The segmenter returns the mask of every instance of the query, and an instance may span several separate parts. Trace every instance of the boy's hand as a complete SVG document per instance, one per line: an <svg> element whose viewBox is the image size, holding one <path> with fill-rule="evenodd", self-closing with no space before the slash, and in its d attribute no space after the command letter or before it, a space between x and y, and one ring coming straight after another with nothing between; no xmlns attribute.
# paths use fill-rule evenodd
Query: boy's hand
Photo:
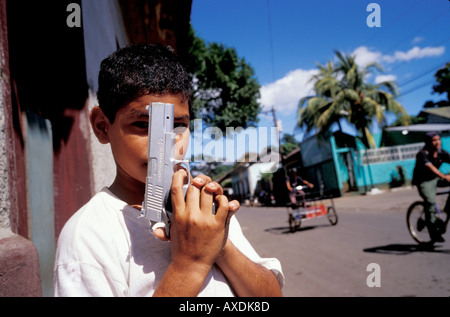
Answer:
<svg viewBox="0 0 450 317"><path fill-rule="evenodd" d="M235 201L229 203L227 198L223 194L223 189L217 182L211 182L210 178L206 176L199 176L194 179L188 189L185 198L182 188L184 178L188 177L185 170L181 170L174 173L171 191L173 208L173 213L171 227L172 261L184 267L194 266L202 269L209 270L217 257L222 251L227 241L229 218L239 209L239 204ZM212 214L212 206L214 201L217 213Z"/></svg>

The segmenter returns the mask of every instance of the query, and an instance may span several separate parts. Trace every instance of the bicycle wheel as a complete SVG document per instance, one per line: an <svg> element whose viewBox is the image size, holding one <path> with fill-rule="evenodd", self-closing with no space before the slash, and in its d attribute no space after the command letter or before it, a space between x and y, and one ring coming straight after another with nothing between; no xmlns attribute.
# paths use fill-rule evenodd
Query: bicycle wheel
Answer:
<svg viewBox="0 0 450 317"><path fill-rule="evenodd" d="M424 202L418 201L412 204L408 209L407 214L407 218L406 216L408 230L414 240L420 244L425 243L430 243L431 239L429 233L426 223L424 207Z"/></svg>
<svg viewBox="0 0 450 317"><path fill-rule="evenodd" d="M332 225L336 225L338 221L338 217L335 208L333 206L329 206L327 209L327 215L328 219L331 224Z"/></svg>
<svg viewBox="0 0 450 317"><path fill-rule="evenodd" d="M296 230L295 219L293 215L291 214L289 214L289 224L290 230L291 232L295 232Z"/></svg>
<svg viewBox="0 0 450 317"><path fill-rule="evenodd" d="M290 230L291 232L295 232L296 230L300 228L302 222L301 218L296 219L293 214L290 213L289 216L289 224Z"/></svg>

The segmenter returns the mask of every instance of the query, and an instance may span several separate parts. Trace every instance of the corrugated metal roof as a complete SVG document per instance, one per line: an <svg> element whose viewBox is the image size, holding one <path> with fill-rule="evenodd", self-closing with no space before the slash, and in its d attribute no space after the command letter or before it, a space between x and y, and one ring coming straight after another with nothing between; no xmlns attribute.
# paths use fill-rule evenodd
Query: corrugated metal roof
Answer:
<svg viewBox="0 0 450 317"><path fill-rule="evenodd" d="M442 107L434 108L424 109L420 112L426 113L445 118L450 119L450 106L448 107Z"/></svg>
<svg viewBox="0 0 450 317"><path fill-rule="evenodd" d="M437 131L440 132L446 131L450 131L450 124L438 123L429 123L425 124L419 124L407 126L403 126L391 127L384 129L387 131L401 131L405 130L419 132Z"/></svg>

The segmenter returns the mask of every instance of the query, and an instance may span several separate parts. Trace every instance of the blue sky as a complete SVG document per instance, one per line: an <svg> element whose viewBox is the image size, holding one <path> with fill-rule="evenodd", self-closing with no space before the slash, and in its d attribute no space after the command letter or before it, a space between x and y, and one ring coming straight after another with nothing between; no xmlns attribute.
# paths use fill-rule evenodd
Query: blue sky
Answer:
<svg viewBox="0 0 450 317"><path fill-rule="evenodd" d="M311 1L289 0L193 0L191 16L191 22L196 33L207 42L218 42L236 49L239 56L244 58L255 70L255 76L261 85L261 103L267 109L274 105L278 119L282 120L283 132L293 134L296 121L298 100L310 92L309 78L315 71L317 62L324 64L329 60L334 60L334 49L350 54L356 54L358 63L362 65L368 62L377 62L383 66L385 73L376 73L369 80L380 80L384 78L393 79L398 83L402 95L397 99L410 115L417 115L426 101L445 99L444 95L431 94L435 71L450 60L450 0L382 0L376 1L354 0L317 0ZM366 20L370 12L366 11L367 5L374 2L380 6L381 27L367 27ZM271 126L272 119L263 115L260 122L261 126ZM303 135L297 132L296 136L300 141Z"/></svg>

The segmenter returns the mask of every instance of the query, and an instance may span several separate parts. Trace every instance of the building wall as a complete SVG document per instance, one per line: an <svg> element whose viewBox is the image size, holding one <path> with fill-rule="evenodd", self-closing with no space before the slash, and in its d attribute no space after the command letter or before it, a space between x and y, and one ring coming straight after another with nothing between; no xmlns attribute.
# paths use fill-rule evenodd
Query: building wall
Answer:
<svg viewBox="0 0 450 317"><path fill-rule="evenodd" d="M362 162L362 154L358 154L357 151L354 155L354 159L357 185L360 192L364 193L374 187L382 187L387 188L393 185L394 180L399 177L398 168L403 170L405 178L405 185L410 185L412 180L413 172L415 164L415 157L413 158L366 164ZM339 172L339 177L342 183L349 178L343 162L339 159L337 162L337 168ZM450 151L450 136L441 136L442 143L442 147L448 151ZM444 162L440 169L444 173L450 173L450 164L445 164Z"/></svg>
<svg viewBox="0 0 450 317"><path fill-rule="evenodd" d="M9 54L6 0L0 0L0 134L0 278L0 297L11 296L42 296L38 254L36 248L32 242L17 233L28 234L26 218L21 216L26 213L26 200L21 194L25 192L24 178L22 150L19 143L20 138L14 131L18 123L14 119L11 96L11 80L9 66ZM17 152L13 151L17 148Z"/></svg>
<svg viewBox="0 0 450 317"><path fill-rule="evenodd" d="M87 81L89 88L89 94L87 102L87 110L84 117L86 124L85 131L88 135L90 152L92 156L91 164L92 168L93 192L98 192L104 187L110 185L113 181L116 173L114 161L109 144L104 145L99 142L94 134L89 122L89 112L93 107L98 105L96 94L98 87L98 75L101 61L116 50L118 48L126 46L129 42L124 28L122 14L117 0L82 0L83 24L84 42L86 61L86 67Z"/></svg>
<svg viewBox="0 0 450 317"><path fill-rule="evenodd" d="M115 175L115 167L109 146L101 145L93 135L89 122L89 112L96 104L97 77L100 61L115 50L129 43L122 17L121 8L117 0L64 0L54 1L0 0L0 227L0 296L50 296L52 292L52 271L55 245L60 232L66 221L103 186L110 185ZM163 17L158 19L159 29L164 31L164 37L157 35L158 42L164 44L183 42L187 37L191 0L174 0L167 2L148 0L128 0L127 4L147 7L158 13L164 13ZM83 19L82 27L69 28L65 21L69 14L66 9L69 3L81 4ZM127 26L136 26L150 16L125 17ZM168 31L176 26L179 31L172 33ZM170 15L176 11L176 17ZM177 23L166 23L171 20Z"/></svg>

